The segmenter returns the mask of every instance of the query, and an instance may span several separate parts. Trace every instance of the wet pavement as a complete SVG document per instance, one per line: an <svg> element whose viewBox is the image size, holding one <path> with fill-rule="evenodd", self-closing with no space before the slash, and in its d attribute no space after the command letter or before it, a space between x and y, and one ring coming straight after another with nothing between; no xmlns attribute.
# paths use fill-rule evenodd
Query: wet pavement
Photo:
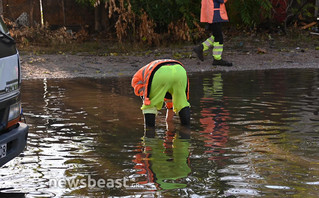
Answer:
<svg viewBox="0 0 319 198"><path fill-rule="evenodd" d="M190 137L186 138L180 135L186 131L179 124L178 116L174 117L175 126L167 129L165 121L165 110L160 111L156 121L156 137L145 137L143 119L140 109L141 100L133 94L128 77L95 79L89 78L25 80L22 86L22 98L24 115L30 127L27 148L22 156L14 159L0 169L0 184L1 192L22 197L77 197L138 196L179 197L183 196L198 197L256 197L293 196L317 197L319 186L319 157L318 153L319 109L319 69L292 69L286 70L231 72L215 72L190 75L190 99L192 115Z"/></svg>

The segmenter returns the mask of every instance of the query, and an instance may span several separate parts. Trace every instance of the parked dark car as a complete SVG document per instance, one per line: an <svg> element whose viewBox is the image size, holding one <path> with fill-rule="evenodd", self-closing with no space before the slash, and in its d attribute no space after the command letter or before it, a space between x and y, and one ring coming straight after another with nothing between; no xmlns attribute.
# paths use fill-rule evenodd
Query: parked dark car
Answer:
<svg viewBox="0 0 319 198"><path fill-rule="evenodd" d="M28 126L24 123L21 122L21 113L22 115L20 98L21 76L21 71L18 51L16 47L14 39L10 36L9 32L4 22L0 15L0 167L20 154L24 149L26 145L28 130Z"/></svg>

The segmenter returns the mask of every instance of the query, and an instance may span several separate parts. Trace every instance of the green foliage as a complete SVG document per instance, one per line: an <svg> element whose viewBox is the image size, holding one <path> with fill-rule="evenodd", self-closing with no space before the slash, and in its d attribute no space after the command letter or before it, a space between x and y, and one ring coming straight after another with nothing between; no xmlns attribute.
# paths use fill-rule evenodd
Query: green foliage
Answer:
<svg viewBox="0 0 319 198"><path fill-rule="evenodd" d="M150 19L155 23L155 31L158 33L168 32L167 31L170 24L177 22L184 19L191 31L196 29L195 23L199 23L201 4L201 0L124 0L125 4L129 2L132 6L132 9L136 16L142 16L145 11ZM270 0L229 0L226 4L228 13L230 16L230 21L235 23L242 24L252 27L259 25L263 20L271 17L272 5ZM76 0L76 2L82 5L89 6L96 6L100 1L105 2L109 2L109 0ZM120 0L116 0L117 4Z"/></svg>
<svg viewBox="0 0 319 198"><path fill-rule="evenodd" d="M200 11L201 0L131 0L132 7L133 11L139 15L145 11L151 19L155 22L158 32L166 31L168 26L171 22L175 22L185 17L187 23L190 27L193 25L194 15L199 17Z"/></svg>
<svg viewBox="0 0 319 198"><path fill-rule="evenodd" d="M312 3L308 3L308 1L302 0L296 0L295 4L296 4L295 6L290 9L290 12L294 15L302 14L303 17L310 17L308 18L314 17L314 16L313 12L310 12L311 9L311 11L315 9L315 5Z"/></svg>
<svg viewBox="0 0 319 198"><path fill-rule="evenodd" d="M97 1L95 0L76 0L77 3L84 6L94 6L95 2Z"/></svg>
<svg viewBox="0 0 319 198"><path fill-rule="evenodd" d="M231 19L233 18L235 19L237 23L242 23L245 25L252 27L259 25L262 21L262 20L267 19L271 17L272 5L270 1L268 0L236 0L234 1L229 1L228 5L229 9L229 13L231 13Z"/></svg>
<svg viewBox="0 0 319 198"><path fill-rule="evenodd" d="M96 5L101 1L105 2L105 0L77 0L75 1L81 5L86 6L95 6Z"/></svg>

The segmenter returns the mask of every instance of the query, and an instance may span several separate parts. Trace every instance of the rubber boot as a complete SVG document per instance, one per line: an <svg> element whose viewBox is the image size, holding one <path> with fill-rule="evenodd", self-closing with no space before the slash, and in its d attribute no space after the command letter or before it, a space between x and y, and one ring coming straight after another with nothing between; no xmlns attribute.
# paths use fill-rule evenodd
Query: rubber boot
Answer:
<svg viewBox="0 0 319 198"><path fill-rule="evenodd" d="M193 50L196 54L198 58L202 61L204 61L203 49L203 45L202 44L198 46L197 45L194 49L193 47Z"/></svg>
<svg viewBox="0 0 319 198"><path fill-rule="evenodd" d="M189 127L190 125L190 107L184 107L183 109L179 111L179 115L181 123L182 126L186 126Z"/></svg>
<svg viewBox="0 0 319 198"><path fill-rule="evenodd" d="M145 127L144 134L145 137L150 138L154 138L155 136L155 127Z"/></svg>
<svg viewBox="0 0 319 198"><path fill-rule="evenodd" d="M232 63L222 59L218 60L214 59L212 65L221 66L228 66L229 67L233 65Z"/></svg>
<svg viewBox="0 0 319 198"><path fill-rule="evenodd" d="M190 139L191 131L190 132L190 127L188 126L182 126L179 133L180 134L180 138L183 139Z"/></svg>
<svg viewBox="0 0 319 198"><path fill-rule="evenodd" d="M148 127L155 127L155 116L157 115L153 114L144 114L144 121L146 129Z"/></svg>

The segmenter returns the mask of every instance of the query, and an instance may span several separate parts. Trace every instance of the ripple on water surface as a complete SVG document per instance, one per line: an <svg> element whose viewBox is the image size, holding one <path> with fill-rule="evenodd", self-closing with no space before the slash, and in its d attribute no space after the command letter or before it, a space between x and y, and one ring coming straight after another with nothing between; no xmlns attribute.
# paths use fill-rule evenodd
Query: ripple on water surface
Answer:
<svg viewBox="0 0 319 198"><path fill-rule="evenodd" d="M179 116L174 116L175 130L166 130L165 111L160 111L156 120L157 125L155 137L145 137L143 126L143 117L140 111L141 100L133 95L129 78L97 79L32 80L23 82L22 97L24 112L30 128L27 148L22 157L16 158L0 169L0 184L1 192L12 192L26 193L28 197L126 196L132 195L175 197L185 196L198 197L221 197L234 196L239 197L274 196L297 196L314 197L319 196L318 150L319 112L318 70L276 70L272 71L237 72L201 74L190 75L190 100L192 112L190 138L183 139L185 131L179 124ZM57 185L55 181L77 181L73 179L86 181L90 179L122 182L121 188L112 187L110 183L104 187ZM123 182L126 178L128 186L124 187Z"/></svg>

